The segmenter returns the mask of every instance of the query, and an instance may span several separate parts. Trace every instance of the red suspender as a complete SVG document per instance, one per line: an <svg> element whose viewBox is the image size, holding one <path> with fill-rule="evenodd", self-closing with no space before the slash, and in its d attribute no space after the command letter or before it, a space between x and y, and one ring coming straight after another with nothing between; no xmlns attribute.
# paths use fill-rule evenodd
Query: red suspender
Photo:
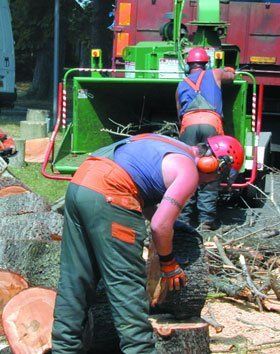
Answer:
<svg viewBox="0 0 280 354"><path fill-rule="evenodd" d="M188 78L187 77L183 80L195 91L198 92L200 89L201 83L204 76L206 72L207 71L201 71L201 72L198 78L196 83L195 83Z"/></svg>
<svg viewBox="0 0 280 354"><path fill-rule="evenodd" d="M192 156L193 158L193 153L191 149L186 146L184 146L184 143L177 142L176 140L174 141L165 137L158 135L153 135L150 133L143 133L145 134L141 134L134 136L131 137L131 141L136 141L140 140L145 139L155 140L163 142L168 143L186 152Z"/></svg>

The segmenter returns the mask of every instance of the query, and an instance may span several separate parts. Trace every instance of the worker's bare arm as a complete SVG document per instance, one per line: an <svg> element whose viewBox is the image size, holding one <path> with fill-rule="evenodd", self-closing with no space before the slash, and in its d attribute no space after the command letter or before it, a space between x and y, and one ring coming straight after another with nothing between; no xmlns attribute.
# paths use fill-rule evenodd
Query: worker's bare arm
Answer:
<svg viewBox="0 0 280 354"><path fill-rule="evenodd" d="M196 190L198 182L198 174L196 166L192 160L182 155L176 154L170 154L164 158L162 167L165 185L166 185L167 189L151 221L151 229L154 241L157 251L160 255L166 255L172 252L173 225L181 211L182 208L190 197Z"/></svg>
<svg viewBox="0 0 280 354"><path fill-rule="evenodd" d="M235 70L232 68L227 67L223 69L214 69L213 72L215 79L218 85L221 86L221 83L229 83L233 81L235 77Z"/></svg>
<svg viewBox="0 0 280 354"><path fill-rule="evenodd" d="M180 211L183 207L183 205L179 204L177 200L169 196L165 196L167 195L163 196L163 200L167 200L168 201L172 204L176 206L177 206L177 207Z"/></svg>

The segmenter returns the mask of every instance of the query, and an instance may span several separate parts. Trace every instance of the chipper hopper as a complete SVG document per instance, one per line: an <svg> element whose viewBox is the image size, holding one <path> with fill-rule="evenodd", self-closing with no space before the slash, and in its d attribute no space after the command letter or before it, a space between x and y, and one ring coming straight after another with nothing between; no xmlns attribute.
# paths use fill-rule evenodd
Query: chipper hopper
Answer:
<svg viewBox="0 0 280 354"><path fill-rule="evenodd" d="M166 15L169 20L161 28L163 40L159 42L141 42L133 46L123 47L123 68L103 69L102 64L102 52L98 49L91 50L91 68L74 68L66 72L59 95L60 103L57 121L43 167L43 173L47 178L70 179L80 164L91 152L126 136L146 132L156 132L176 136L178 132L175 93L178 84L186 74L184 58L192 47L204 47L210 58L211 68L235 67L237 74L233 84L222 85L223 98L224 128L226 134L235 136L244 145L246 157L238 182L232 187L245 191L246 196L256 203L260 203L257 198L258 190L251 187L254 182L263 190L265 166L269 155L270 133L261 132L263 86L258 87L252 74L239 70L239 47L229 44L222 44L221 39L226 32L228 24L220 21L219 0L204 0L198 1L197 21L185 24L182 23L185 1L174 0L174 12ZM63 139L58 150L55 154L54 149L57 132L61 129L63 133ZM196 31L191 41L186 30L188 25L195 26ZM46 173L46 167L51 155L53 156L51 163L54 174Z"/></svg>

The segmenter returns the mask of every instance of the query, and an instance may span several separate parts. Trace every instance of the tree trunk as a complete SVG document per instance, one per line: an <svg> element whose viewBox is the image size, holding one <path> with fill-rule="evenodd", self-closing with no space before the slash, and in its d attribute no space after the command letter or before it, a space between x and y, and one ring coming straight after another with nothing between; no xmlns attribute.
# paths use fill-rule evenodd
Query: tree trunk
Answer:
<svg viewBox="0 0 280 354"><path fill-rule="evenodd" d="M42 211L44 212L26 213L21 215L11 216L7 216L4 218L0 219L0 223L1 235L3 235L3 241L10 239L16 239L26 240L35 238L37 239L39 238L46 241L49 241L60 238L62 234L63 220L63 216L55 212L51 211Z"/></svg>
<svg viewBox="0 0 280 354"><path fill-rule="evenodd" d="M205 303L209 287L208 279L209 271L202 237L198 232L194 231L191 233L175 233L174 238L173 247L177 260L185 271L188 277L187 286L179 291L168 292L164 302L152 309L152 313L156 314L160 313L171 314L177 319L187 319L193 317L199 317L202 309Z"/></svg>
<svg viewBox="0 0 280 354"><path fill-rule="evenodd" d="M52 64L51 66L52 61L51 54L51 45L49 44L43 48L38 51L36 57L36 63L32 83L32 87L28 93L28 97L33 98L34 96L38 99L45 99L49 98L52 91L52 75L51 70Z"/></svg>
<svg viewBox="0 0 280 354"><path fill-rule="evenodd" d="M37 286L56 287L58 279L59 273L60 242L51 241L56 237L62 235L63 218L60 214L50 211L50 206L43 198L31 192L0 198L0 226L1 230L0 239L0 267L7 270L16 272L25 277L30 285ZM2 185L4 184L1 178Z"/></svg>
<svg viewBox="0 0 280 354"><path fill-rule="evenodd" d="M10 271L13 271L23 276L28 282L30 286L40 286L52 288L56 289L59 277L60 253L60 241L46 241L39 238L34 238L29 240L9 239L1 242L4 252L1 258L0 267Z"/></svg>
<svg viewBox="0 0 280 354"><path fill-rule="evenodd" d="M18 215L31 213L38 212L50 211L50 207L43 198L33 193L23 193L21 194L8 196L0 199L0 218L14 215Z"/></svg>
<svg viewBox="0 0 280 354"><path fill-rule="evenodd" d="M93 17L91 28L91 44L92 48L101 48L103 55L103 63L104 67L111 67L112 63L111 59L112 57L112 50L113 32L107 28L112 24L112 18L109 18L109 14L112 9L112 5L115 3L112 0L108 1L99 0L95 0L92 7L93 11Z"/></svg>

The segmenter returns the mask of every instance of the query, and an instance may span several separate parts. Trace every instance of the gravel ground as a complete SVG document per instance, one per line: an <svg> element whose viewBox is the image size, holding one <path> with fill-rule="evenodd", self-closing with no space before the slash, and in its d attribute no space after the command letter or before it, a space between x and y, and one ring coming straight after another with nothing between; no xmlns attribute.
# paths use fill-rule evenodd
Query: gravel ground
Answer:
<svg viewBox="0 0 280 354"><path fill-rule="evenodd" d="M210 326L211 349L213 353L237 353L280 354L280 313L265 311L261 313L255 305L240 300L226 299L214 300L209 300L203 310L203 314L209 313L209 308L212 314L215 318L224 328L222 332L218 333ZM268 197L265 205L261 208L250 209L228 204L220 205L220 216L223 223L223 227L215 232L208 233L204 233L204 239L211 240L215 234L223 238L225 241L242 237L255 231L262 230L249 237L239 240L239 244L257 249L261 252L266 253L276 253L279 258L280 252L280 236L278 235L271 237L267 236L267 230L272 228L279 233L280 227L280 212L279 208L280 204L280 174L278 170L267 176L265 191ZM279 342L270 347L264 344L270 342Z"/></svg>
<svg viewBox="0 0 280 354"><path fill-rule="evenodd" d="M210 312L216 318L217 322L224 326L223 332L217 334L213 327L210 327L210 348L213 353L225 352L232 353L248 353L271 354L280 354L280 314L271 312L259 312L257 308L251 304L236 300L225 300L209 300L203 310L203 314ZM262 345L269 342L279 342L269 349Z"/></svg>

